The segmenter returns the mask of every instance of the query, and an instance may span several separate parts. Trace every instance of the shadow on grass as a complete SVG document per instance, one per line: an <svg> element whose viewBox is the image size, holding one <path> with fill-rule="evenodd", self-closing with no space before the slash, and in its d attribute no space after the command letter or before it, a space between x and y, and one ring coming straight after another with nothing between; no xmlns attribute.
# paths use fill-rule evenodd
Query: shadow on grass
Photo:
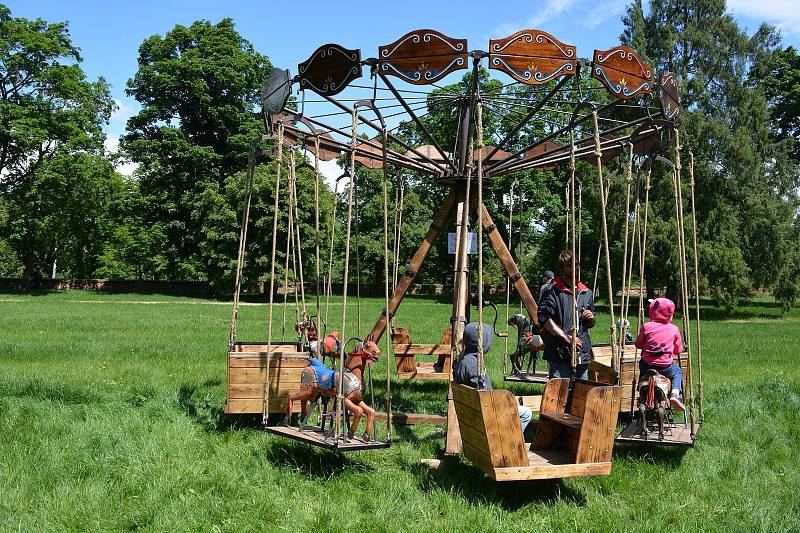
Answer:
<svg viewBox="0 0 800 533"><path fill-rule="evenodd" d="M613 454L613 459L629 459L667 466L671 468L676 468L680 467L681 463L689 448L681 446L669 446L653 444L627 444L619 443L614 445Z"/></svg>
<svg viewBox="0 0 800 533"><path fill-rule="evenodd" d="M328 479L345 473L362 472L370 472L374 469L370 466L340 453L295 442L276 436L269 442L268 447L263 452L266 460L277 467L288 468L294 472L298 472L311 478L322 479Z"/></svg>
<svg viewBox="0 0 800 533"><path fill-rule="evenodd" d="M224 400L213 394L214 390L224 383L219 379L214 379L205 382L199 386L188 384L181 385L178 391L178 403L182 411L207 431L212 432L223 432L242 429L260 429L261 415L253 415L229 414L224 412Z"/></svg>
<svg viewBox="0 0 800 533"><path fill-rule="evenodd" d="M533 503L542 503L550 505L563 501L578 507L586 506L587 500L584 494L569 487L561 480L516 481L499 483L490 479L476 468L463 462L457 457L445 457L438 469L430 469L421 464L409 464L405 466L420 480L420 489L427 493L435 489L451 493L456 493L475 504L496 503L508 511L515 511Z"/></svg>

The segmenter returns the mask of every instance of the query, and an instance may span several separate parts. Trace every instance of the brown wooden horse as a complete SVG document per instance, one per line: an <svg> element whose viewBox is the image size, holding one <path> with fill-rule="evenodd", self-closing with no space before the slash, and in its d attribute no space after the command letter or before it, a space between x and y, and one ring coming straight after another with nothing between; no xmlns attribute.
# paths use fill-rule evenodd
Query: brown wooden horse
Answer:
<svg viewBox="0 0 800 533"><path fill-rule="evenodd" d="M669 408L669 393L671 385L671 381L657 372L656 370L651 369L642 374L638 384L639 392L639 409L640 433L647 437L650 432L648 425L648 411L655 411L658 419L658 426L659 440L663 440L664 436L664 425L665 415Z"/></svg>
<svg viewBox="0 0 800 533"><path fill-rule="evenodd" d="M294 401L301 401L301 418L305 419L308 412L308 401L317 401L321 396L332 398L337 397L340 382L343 378L343 385L344 407L353 414L351 425L347 437L352 438L356 431L362 415L366 414L367 419L364 440L372 440L374 430L375 410L364 402L363 374L365 366L379 360L381 356L380 350L375 342L368 340L357 344L355 350L347 354L343 376L337 371L330 370L317 360L311 360L309 365L302 372L300 389L288 395L286 424L290 421ZM318 374L323 374L324 381L320 382L318 378Z"/></svg>

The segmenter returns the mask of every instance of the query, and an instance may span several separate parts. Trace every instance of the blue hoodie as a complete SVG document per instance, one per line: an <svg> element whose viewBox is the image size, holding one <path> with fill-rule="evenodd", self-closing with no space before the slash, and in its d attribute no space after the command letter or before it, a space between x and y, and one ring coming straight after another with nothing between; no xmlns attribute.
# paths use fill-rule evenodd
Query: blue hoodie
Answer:
<svg viewBox="0 0 800 533"><path fill-rule="evenodd" d="M462 356L458 358L453 368L453 377L456 382L462 384L467 385L480 390L492 390L492 385L485 371L482 376L478 377L478 360L477 356L478 346L478 322L471 322L465 327L463 337L465 350ZM491 348L493 341L493 332L491 327L487 324L483 322L483 351L485 355Z"/></svg>

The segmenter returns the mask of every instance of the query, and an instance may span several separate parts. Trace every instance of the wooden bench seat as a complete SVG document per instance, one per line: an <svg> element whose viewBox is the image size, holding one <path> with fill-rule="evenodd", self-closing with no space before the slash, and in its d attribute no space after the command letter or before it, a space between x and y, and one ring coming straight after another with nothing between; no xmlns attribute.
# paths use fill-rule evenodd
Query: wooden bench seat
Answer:
<svg viewBox="0 0 800 533"><path fill-rule="evenodd" d="M580 430L583 422L583 420L577 416L566 413L554 413L540 413L540 418L545 418L561 424L573 429Z"/></svg>
<svg viewBox="0 0 800 533"><path fill-rule="evenodd" d="M443 333L441 342L437 344L416 344L411 342L411 337L406 328L395 328L392 337L393 349L397 374L400 379L438 380L447 382L450 378L451 364L451 349L449 336L450 330L446 329ZM437 362L418 361L417 356L436 356Z"/></svg>
<svg viewBox="0 0 800 533"><path fill-rule="evenodd" d="M452 382L453 397L463 444L464 455L479 469L497 481L548 479L609 474L611 470L611 453L613 445L621 391L618 387L589 382L578 381L570 391L570 379L556 379L548 381L540 406L540 417L534 442L529 448L524 441L518 417L518 399L506 390L482 391Z"/></svg>

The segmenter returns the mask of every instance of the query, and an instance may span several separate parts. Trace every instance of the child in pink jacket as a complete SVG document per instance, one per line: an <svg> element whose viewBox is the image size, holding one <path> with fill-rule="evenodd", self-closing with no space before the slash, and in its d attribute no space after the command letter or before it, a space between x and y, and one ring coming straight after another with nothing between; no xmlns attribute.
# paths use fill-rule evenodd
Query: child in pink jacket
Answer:
<svg viewBox="0 0 800 533"><path fill-rule="evenodd" d="M673 362L673 356L682 353L683 348L679 329L671 322L674 314L675 306L674 302L666 298L658 298L650 301L649 311L650 321L642 325L634 345L642 350L639 365L641 375L648 370L653 369L671 380L672 386L670 401L675 410L684 411L684 406L680 398L682 387L682 373L679 365Z"/></svg>

